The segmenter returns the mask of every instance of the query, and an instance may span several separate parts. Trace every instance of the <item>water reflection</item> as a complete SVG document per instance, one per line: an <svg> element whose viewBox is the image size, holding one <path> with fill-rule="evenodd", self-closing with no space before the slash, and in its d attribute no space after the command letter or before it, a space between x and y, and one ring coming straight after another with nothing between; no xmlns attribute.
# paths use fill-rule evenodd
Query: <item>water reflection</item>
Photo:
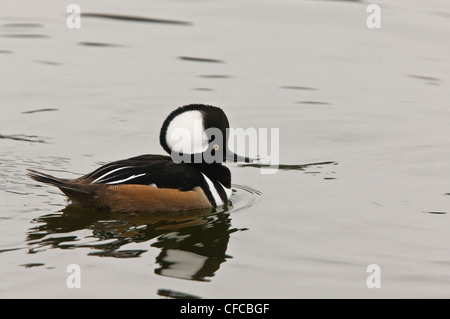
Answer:
<svg viewBox="0 0 450 319"><path fill-rule="evenodd" d="M230 234L238 229L231 229L231 224L229 214L223 213L210 214L204 218L204 223L181 228L175 231L172 230L161 235L158 240L151 246L161 248L161 252L156 260L160 267L154 271L161 275L178 278L198 280L203 281L208 277L212 277L226 259L231 257L226 254Z"/></svg>
<svg viewBox="0 0 450 319"><path fill-rule="evenodd" d="M27 234L28 253L35 253L53 248L67 249L84 248L90 248L88 255L103 257L128 258L137 258L153 247L161 250L156 259L157 268L154 273L164 276L201 281L206 281L215 274L225 260L231 257L226 254L230 234L241 229L232 228L230 214L231 205L225 208L212 210L201 210L178 213L164 214L154 214L144 213L128 214L108 212L101 212L70 205L61 211L41 216L33 220L34 226ZM126 249L129 243L134 247L139 246L138 249Z"/></svg>
<svg viewBox="0 0 450 319"><path fill-rule="evenodd" d="M271 164L255 163L250 163L240 164L237 166L244 167L251 167L263 169L268 168L273 168L275 167L281 170L296 170L303 171L311 167L315 167L319 168L324 165L338 165L338 163L333 161L325 161L327 162L322 162L303 164L275 164L272 166Z"/></svg>

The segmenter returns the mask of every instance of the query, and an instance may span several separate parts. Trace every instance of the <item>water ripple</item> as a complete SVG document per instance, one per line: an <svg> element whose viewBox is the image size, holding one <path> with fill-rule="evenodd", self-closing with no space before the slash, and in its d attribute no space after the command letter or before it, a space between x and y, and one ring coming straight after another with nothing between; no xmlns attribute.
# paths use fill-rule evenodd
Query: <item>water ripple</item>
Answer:
<svg viewBox="0 0 450 319"><path fill-rule="evenodd" d="M82 17L101 18L105 19L109 19L125 21L152 23L166 24L177 25L192 25L192 23L187 21L175 20L155 18L136 16L123 15L119 14L96 13L82 13Z"/></svg>

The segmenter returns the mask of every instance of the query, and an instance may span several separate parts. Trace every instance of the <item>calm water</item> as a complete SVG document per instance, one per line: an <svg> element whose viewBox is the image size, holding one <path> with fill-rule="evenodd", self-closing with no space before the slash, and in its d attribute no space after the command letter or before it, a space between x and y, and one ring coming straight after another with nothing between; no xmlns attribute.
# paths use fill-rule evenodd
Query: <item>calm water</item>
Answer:
<svg viewBox="0 0 450 319"><path fill-rule="evenodd" d="M367 3L354 1L196 1L136 0L111 4L100 1L78 1L82 11L81 29L68 29L65 5L55 1L2 1L0 20L0 297L81 298L143 298L190 297L194 298L425 297L450 297L450 62L450 5L447 0L377 1L381 6L381 29L367 29ZM159 126L172 109L190 103L204 103L223 107L233 127L279 128L281 169L275 174L262 174L263 168L230 164L235 189L230 205L217 210L165 215L99 213L71 206L57 189L38 184L25 176L27 167L63 177L77 177L107 162L147 153L164 153L158 142ZM66 285L69 264L79 264L81 271L81 289L69 289ZM381 289L369 289L366 284L369 264L379 264L381 271Z"/></svg>

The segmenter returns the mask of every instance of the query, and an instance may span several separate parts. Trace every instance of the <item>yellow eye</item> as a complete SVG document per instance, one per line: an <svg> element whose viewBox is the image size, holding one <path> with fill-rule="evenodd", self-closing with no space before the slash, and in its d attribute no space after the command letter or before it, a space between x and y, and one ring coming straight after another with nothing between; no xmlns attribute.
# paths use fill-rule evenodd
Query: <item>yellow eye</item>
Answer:
<svg viewBox="0 0 450 319"><path fill-rule="evenodd" d="M219 145L217 144L216 143L213 147L213 149L217 151L218 149L219 151Z"/></svg>

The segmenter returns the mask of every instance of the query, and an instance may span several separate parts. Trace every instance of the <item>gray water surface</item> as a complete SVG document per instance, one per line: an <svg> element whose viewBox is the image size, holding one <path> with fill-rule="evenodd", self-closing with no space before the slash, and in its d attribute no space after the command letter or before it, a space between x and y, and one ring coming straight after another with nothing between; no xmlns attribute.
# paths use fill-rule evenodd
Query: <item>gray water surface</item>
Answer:
<svg viewBox="0 0 450 319"><path fill-rule="evenodd" d="M376 1L381 7L381 29L369 29L366 25L368 3L361 1L196 1L136 0L124 2L78 1L82 11L81 29L68 29L66 5L48 0L36 2L3 0L0 21L0 296L4 298L180 298L385 298L450 297L450 107L449 103L450 11L449 1ZM158 138L163 119L176 107L192 103L219 105L227 114L232 127L279 128L280 169L274 174L262 174L264 167L230 164L234 186L230 205L216 210L167 215L101 213L71 206L60 191L27 178L28 167L61 177L75 178L108 162L142 154L163 154ZM66 284L69 264L79 264L81 271L81 288L69 289ZM379 264L381 271L381 288L367 288L369 264Z"/></svg>

